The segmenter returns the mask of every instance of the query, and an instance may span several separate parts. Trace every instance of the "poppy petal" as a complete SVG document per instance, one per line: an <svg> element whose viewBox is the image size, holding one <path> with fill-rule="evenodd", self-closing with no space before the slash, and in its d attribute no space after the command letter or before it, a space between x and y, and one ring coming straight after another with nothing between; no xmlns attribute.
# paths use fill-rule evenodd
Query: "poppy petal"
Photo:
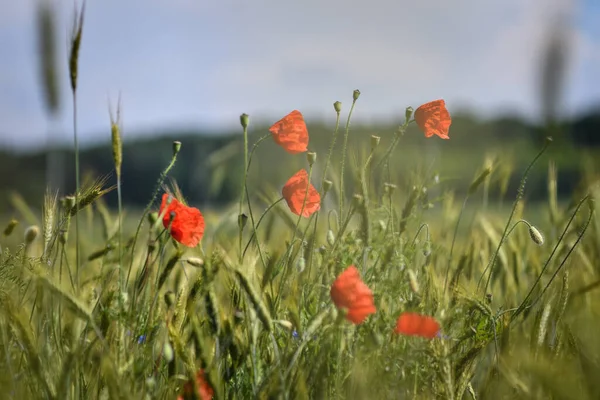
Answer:
<svg viewBox="0 0 600 400"><path fill-rule="evenodd" d="M167 205L169 194L163 194L160 210L161 215L164 210L163 225L167 230L170 225L170 233L173 238L180 243L188 247L196 247L203 237L205 226L203 215L197 208L186 206L175 198L172 198L170 203Z"/></svg>
<svg viewBox="0 0 600 400"><path fill-rule="evenodd" d="M309 181L307 171L303 169L299 171L287 181L282 190L282 194L288 206L293 213L304 217L308 217L320 209L321 198L318 192Z"/></svg>
<svg viewBox="0 0 600 400"><path fill-rule="evenodd" d="M437 336L437 335L440 330L440 325L433 317L421 315L416 313L405 312L401 314L397 321L395 332L401 334L411 336L419 336L431 339Z"/></svg>
<svg viewBox="0 0 600 400"><path fill-rule="evenodd" d="M351 265L337 277L331 287L330 292L331 297L336 307L347 309L346 318L354 324L360 324L371 314L376 313L376 308L374 304L373 294L366 284L360 279L360 275L355 266Z"/></svg>
<svg viewBox="0 0 600 400"><path fill-rule="evenodd" d="M417 108L414 115L415 120L420 129L423 131L426 137L430 137L436 135L443 139L449 139L448 133L452 122L451 117L445 105L445 101L441 99L423 104Z"/></svg>
<svg viewBox="0 0 600 400"><path fill-rule="evenodd" d="M271 126L269 130L270 131L275 142L286 150L288 153L295 154L307 151L309 138L307 128L303 116L300 111L294 110L283 118Z"/></svg>

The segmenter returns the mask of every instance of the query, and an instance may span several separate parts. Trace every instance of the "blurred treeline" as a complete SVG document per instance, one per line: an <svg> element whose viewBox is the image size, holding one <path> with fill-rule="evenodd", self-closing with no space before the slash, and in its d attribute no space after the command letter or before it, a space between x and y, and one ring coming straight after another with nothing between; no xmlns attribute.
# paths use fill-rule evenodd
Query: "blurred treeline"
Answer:
<svg viewBox="0 0 600 400"><path fill-rule="evenodd" d="M484 121L465 113L454 113L450 134L451 140L445 141L435 137L426 139L413 124L400 141L392 156L391 180L400 187L416 183L421 175L437 173L442 181L458 192L464 192L473 178L483 166L491 164L505 176L510 175L507 196L512 198L523 170L541 147L545 136L552 135L554 140L547 153L532 172L528 183L527 198L531 200L546 198L546 177L550 159L557 167L559 196L569 196L580 185L586 185L595 180L600 163L600 111L590 112L571 120L544 126L531 125L518 118L508 116ZM170 177L175 179L190 203L206 207L221 207L238 198L241 184L243 157L241 126L239 132L216 135L198 131L171 131L145 139L130 139L124 134L123 163L123 200L126 206L137 208L147 204L159 175L172 158L172 140L182 141L182 148ZM11 211L11 198L16 192L34 208L40 208L46 187L47 153L19 154L2 152L0 167L0 206L3 213ZM254 155L248 181L251 194L257 195L262 191L278 192L288 178L299 169L308 167L304 154L290 155L268 138L261 143ZM364 161L370 149L370 135L381 136L374 163L387 149L401 120L396 122L374 127L350 124L348 165L353 172ZM82 175L92 177L109 176L109 183L115 182L109 131L105 145L81 149ZM332 119L326 123L308 123L310 137L309 150L318 152L318 159L312 182L319 188L322 176L320 170L326 157L334 129L335 113L332 108ZM64 167L55 171L54 182L65 182L59 194L74 193L74 158L72 149L54 149L55 157L62 158ZM268 125L251 129L249 141L250 149L259 137L268 134ZM341 152L345 119L342 111L342 121L334 150L334 157ZM110 205L116 205L116 195L113 191L105 198ZM329 178L337 182L335 163ZM347 174L350 191L354 175ZM143 138L143 131L133 137Z"/></svg>

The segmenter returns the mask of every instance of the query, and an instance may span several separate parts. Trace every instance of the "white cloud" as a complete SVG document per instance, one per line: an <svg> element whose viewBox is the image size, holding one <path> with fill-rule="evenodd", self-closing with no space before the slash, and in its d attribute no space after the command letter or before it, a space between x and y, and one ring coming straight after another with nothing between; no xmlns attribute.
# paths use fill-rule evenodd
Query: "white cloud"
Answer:
<svg viewBox="0 0 600 400"><path fill-rule="evenodd" d="M450 109L458 104L467 104L483 112L503 107L519 108L530 114L536 110L536 69L546 32L555 15L582 12L582 3L574 0L521 0L487 1L476 0L376 1L309 0L293 3L272 0L201 2L194 0L105 0L88 3L81 55L80 126L85 135L105 128L107 123L107 95L115 99L119 90L123 95L124 117L127 129L172 124L236 124L240 112L273 118L294 108L306 110L309 117L329 113L334 100L348 101L354 88L360 88L363 94L357 118L396 113L404 107L440 97L447 98ZM589 64L600 60L600 41L577 27L571 27L569 36L574 45L572 72L588 79L599 79L598 75L590 76ZM33 48L33 28L23 17L34 1L14 12L17 24L0 28L0 43L10 41ZM22 65L35 64L35 58L21 54L2 68L20 80L32 80L21 87L29 99L39 95L35 86L35 67L30 67L24 76ZM11 107L11 119L2 118L5 110L0 110L0 132L19 129L18 118L28 118L30 125L36 127L31 118L43 118L39 102L29 101L20 112ZM72 0L59 0L65 36L72 18ZM590 89L577 84L569 95L569 102L589 101ZM0 93L0 105L6 102L6 89ZM67 110L63 124L67 128L70 114ZM10 86L1 81L2 90Z"/></svg>

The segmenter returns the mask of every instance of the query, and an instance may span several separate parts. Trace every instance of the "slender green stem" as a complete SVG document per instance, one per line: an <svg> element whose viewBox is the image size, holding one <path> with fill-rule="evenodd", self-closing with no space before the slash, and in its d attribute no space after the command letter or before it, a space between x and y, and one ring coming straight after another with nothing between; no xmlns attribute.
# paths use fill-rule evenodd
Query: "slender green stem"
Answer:
<svg viewBox="0 0 600 400"><path fill-rule="evenodd" d="M519 315L526 307L526 303L532 295L535 288L540 281L554 255L558 249L569 229L573 221L578 213L584 202L588 200L589 194L581 200L567 223L567 224L545 264L525 298L511 316L512 319ZM542 296L563 266L564 264L580 241L583 235L589 226L593 213L592 209L590 208L589 216L577 239L564 258L544 289L536 299L530 306L533 306Z"/></svg>
<svg viewBox="0 0 600 400"><path fill-rule="evenodd" d="M247 124L243 126L243 133L244 149L244 177L242 183L239 205L238 222L239 234L238 238L239 246L239 262L241 263L243 259L242 245L243 235L243 227L241 223L243 204L246 191L246 183L248 172L249 165L248 162L248 141Z"/></svg>
<svg viewBox="0 0 600 400"><path fill-rule="evenodd" d="M469 194L467 194L462 204L461 208L455 227L454 231L450 250L447 262L444 281L444 294L447 289L447 284L451 267L452 257L459 226L461 220L469 198Z"/></svg>
<svg viewBox="0 0 600 400"><path fill-rule="evenodd" d="M171 161L164 171L161 174L158 180L150 201L147 205L138 224L134 238L131 251L131 258L126 280L126 287L129 281L134 262L135 248L141 227L149 211L153 204L155 199L163 184L168 174L175 164L177 157L178 152L174 152Z"/></svg>
<svg viewBox="0 0 600 400"><path fill-rule="evenodd" d="M493 268L501 247L505 240L507 232L512 221L512 219L516 211L517 206L523 197L527 177L532 167L543 154L546 150L551 142L551 138L547 138L542 149L530 163L524 173L520 183L515 201L514 201L512 209L505 228L498 245L490 261L486 267L477 285L478 290L483 278L489 269L489 273L484 289L484 296L487 292L493 273Z"/></svg>
<svg viewBox="0 0 600 400"><path fill-rule="evenodd" d="M342 153L341 167L340 174L339 197L339 205L340 217L343 213L344 199L345 194L344 191L344 179L345 161L347 149L347 145L349 134L351 117L356 103L356 99L354 99L351 106L348 116L345 129L344 139Z"/></svg>
<svg viewBox="0 0 600 400"><path fill-rule="evenodd" d="M72 98L73 104L73 125L74 141L75 163L75 181L76 185L75 192L75 236L76 246L75 250L76 254L76 269L75 274L76 290L79 290L80 262L80 247L79 224L79 212L80 178L79 142L78 140L77 123L77 101L76 92L74 89Z"/></svg>
<svg viewBox="0 0 600 400"><path fill-rule="evenodd" d="M326 176L331 159L335 145L337 136L339 130L340 122L340 112L337 112L335 127L334 131L330 145L328 154L322 176L322 181L326 180Z"/></svg>
<svg viewBox="0 0 600 400"><path fill-rule="evenodd" d="M292 238L290 245L287 252L287 256L285 261L283 274L282 278L276 298L275 305L277 306L280 299L283 288L287 280L290 268L289 267L293 246L301 219L305 208L308 197L308 193L310 188L310 180L312 175L313 167L312 164L309 169L307 186L306 188L302 207L299 214L294 230Z"/></svg>
<svg viewBox="0 0 600 400"><path fill-rule="evenodd" d="M253 232L251 237L250 239L247 243L243 252L244 256L247 250L248 250L249 246L256 235L257 234L257 230L259 227L263 219L270 210L280 202L284 200L283 196L273 203L267 207L267 208L263 213L258 220L255 227L253 228Z"/></svg>

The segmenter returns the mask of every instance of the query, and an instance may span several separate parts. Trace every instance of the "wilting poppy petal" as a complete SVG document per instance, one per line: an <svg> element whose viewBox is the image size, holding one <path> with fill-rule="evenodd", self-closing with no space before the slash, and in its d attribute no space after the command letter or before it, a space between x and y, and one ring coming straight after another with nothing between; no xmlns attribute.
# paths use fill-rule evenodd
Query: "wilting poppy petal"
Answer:
<svg viewBox="0 0 600 400"><path fill-rule="evenodd" d="M173 197L171 201L167 207L167 201L169 196L166 192L162 198L162 203L160 209L161 214L166 206L167 208L163 218L163 224L166 229L171 225L170 233L173 238L180 243L186 246L191 247L196 247L203 237L205 225L203 216L197 208L186 206ZM171 213L175 213L172 222L171 221Z"/></svg>
<svg viewBox="0 0 600 400"><path fill-rule="evenodd" d="M282 194L292 212L297 215L301 215L304 217L308 217L320 209L320 204L321 200L318 192L313 185L309 183L307 171L303 169L299 171L287 181L282 190ZM307 192L307 185L308 187L308 195Z"/></svg>
<svg viewBox="0 0 600 400"><path fill-rule="evenodd" d="M367 317L367 316L376 312L376 308L374 304L373 294L366 284L361 279L358 270L352 265L339 275L332 285L330 292L331 297L336 307L346 309L347 311L346 318L355 324L361 324Z"/></svg>
<svg viewBox="0 0 600 400"><path fill-rule="evenodd" d="M196 375L196 381L198 389L198 393L194 394L194 384L190 381L186 382L184 385L182 394L178 396L178 400L196 399L205 400L212 400L214 393L212 388L204 378L204 372L201 368Z"/></svg>
<svg viewBox="0 0 600 400"><path fill-rule="evenodd" d="M288 152L292 154L295 154L307 151L309 139L307 128L302 115L299 110L294 110L283 118L271 126L269 130L272 134L274 141L281 146Z"/></svg>
<svg viewBox="0 0 600 400"><path fill-rule="evenodd" d="M405 335L412 336L419 336L431 339L437 336L440 330L440 325L433 317L425 316L415 313L406 312L401 314L397 321L395 332Z"/></svg>
<svg viewBox="0 0 600 400"><path fill-rule="evenodd" d="M426 137L430 137L436 135L443 139L449 139L448 133L451 123L451 117L445 106L445 101L441 99L424 104L417 108L414 115L415 120L420 129L423 131Z"/></svg>

